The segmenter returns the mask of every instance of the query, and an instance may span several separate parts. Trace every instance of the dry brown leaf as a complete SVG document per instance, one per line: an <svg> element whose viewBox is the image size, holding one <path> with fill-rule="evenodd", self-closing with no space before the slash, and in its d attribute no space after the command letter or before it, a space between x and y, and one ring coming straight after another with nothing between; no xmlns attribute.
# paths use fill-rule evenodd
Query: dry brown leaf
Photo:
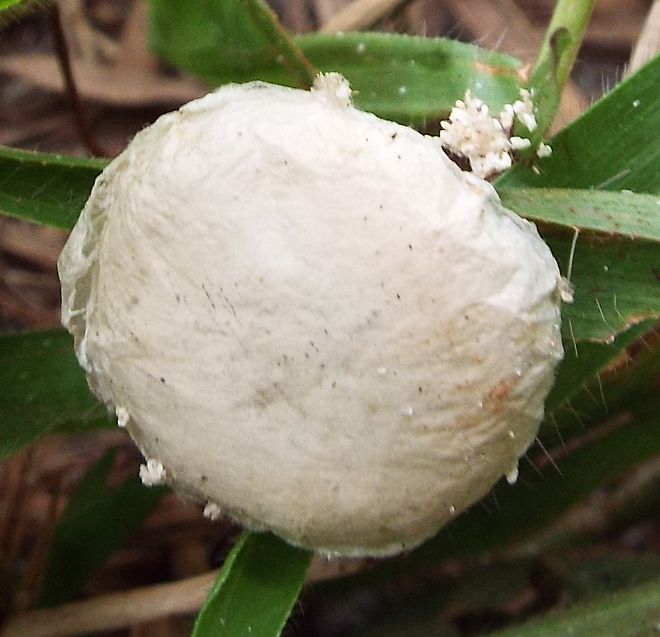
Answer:
<svg viewBox="0 0 660 637"><path fill-rule="evenodd" d="M170 79L134 68L103 66L94 63L72 60L73 71L79 95L84 99L120 107L140 107L156 105L174 105L183 103L207 93L208 87L188 79ZM0 60L0 72L19 77L47 91L64 92L64 84L55 58L49 55L35 54L4 55Z"/></svg>

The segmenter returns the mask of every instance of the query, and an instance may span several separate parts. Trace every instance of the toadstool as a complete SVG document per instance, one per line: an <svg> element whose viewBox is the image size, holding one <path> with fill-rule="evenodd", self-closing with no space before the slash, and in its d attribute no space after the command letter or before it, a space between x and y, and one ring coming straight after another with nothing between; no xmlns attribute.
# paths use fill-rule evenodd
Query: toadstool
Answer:
<svg viewBox="0 0 660 637"><path fill-rule="evenodd" d="M74 336L76 354L96 395L113 408L147 459L140 474L148 485L163 481L204 505L208 516L227 515L252 529L269 529L294 544L337 555L388 555L416 546L489 491L502 475L514 480L518 460L534 439L561 352L559 267L533 225L504 208L490 184L457 168L445 155L438 139L353 108L347 83L340 75L320 75L312 92L261 83L226 86L163 117L138 134L100 176L60 258L64 324Z"/></svg>

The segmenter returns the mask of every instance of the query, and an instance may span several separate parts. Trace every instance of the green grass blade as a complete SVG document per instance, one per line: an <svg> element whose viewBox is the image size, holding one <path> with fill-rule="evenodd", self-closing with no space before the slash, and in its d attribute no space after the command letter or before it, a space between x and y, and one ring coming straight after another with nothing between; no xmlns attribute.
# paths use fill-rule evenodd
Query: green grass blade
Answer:
<svg viewBox="0 0 660 637"><path fill-rule="evenodd" d="M564 200L560 189L590 189L594 209L590 210L584 193L579 212L580 224L586 228L578 237L573 263L572 280L576 288L576 304L564 307L563 335L566 354L559 370L557 382L548 400L548 409L555 411L579 391L591 378L649 325L645 320L658 315L657 275L660 255L656 245L650 242L633 240L643 238L657 241L658 214L651 205L655 199L631 199L632 207L621 210L620 206L630 194L597 192L625 189L656 194L660 191L660 173L657 169L660 156L660 56L647 65L604 97L575 122L552 140L553 152L551 157L538 162L539 173L519 165L496 181L506 204L538 221L545 220L540 229L561 265L563 274L567 274L573 236L567 226L573 225L575 207ZM558 208L554 213L526 190L517 196L511 187L553 188ZM608 235L613 231L618 235L631 235L615 242ZM557 224L566 226L566 233L558 232ZM648 208L638 215L639 204ZM634 290L635 299L627 295Z"/></svg>
<svg viewBox="0 0 660 637"><path fill-rule="evenodd" d="M47 9L49 5L53 4L55 0L0 0L0 27L17 20L32 12L42 9Z"/></svg>
<svg viewBox="0 0 660 637"><path fill-rule="evenodd" d="M453 40L377 33L351 33L342 35L324 35L318 34L299 36L298 41L304 52L317 67L325 71L338 71L346 76L357 93L354 98L356 106L385 118L408 124L422 125L445 118L457 99L462 99L468 89L488 103L494 111L517 99L521 83L519 72L521 67L516 59Z"/></svg>
<svg viewBox="0 0 660 637"><path fill-rule="evenodd" d="M546 401L546 413L554 418L558 409L582 390L585 383L614 360L625 348L631 345L643 336L654 327L655 321L651 320L642 322L619 334L612 342L606 343L602 342L582 341L574 343L570 340L566 344L564 358L558 370L554 385Z"/></svg>
<svg viewBox="0 0 660 637"><path fill-rule="evenodd" d="M96 178L108 161L99 159L80 159L58 155L22 151L0 146L0 214L18 218L40 224L66 229L72 228L76 221Z"/></svg>
<svg viewBox="0 0 660 637"><path fill-rule="evenodd" d="M660 267L660 250L656 244L623 240L609 243L593 238L578 238L574 254L571 280L575 290L575 301L562 307L562 332L566 349L574 347L575 341L593 341L610 342L621 332L636 324L660 315L660 298L657 275ZM571 251L572 238L564 234L556 235L543 231L543 236L560 264L562 273L567 275Z"/></svg>
<svg viewBox="0 0 660 637"><path fill-rule="evenodd" d="M569 351L575 349L580 341L611 342L620 333L641 322L660 317L660 295L658 291L658 273L660 269L660 201L656 195L570 189L526 188L501 188L500 192L503 203L519 214L536 222L542 235L551 248L565 276L570 275L575 291L575 303L564 305L562 313L565 348ZM577 227L580 233L575 237Z"/></svg>
<svg viewBox="0 0 660 637"><path fill-rule="evenodd" d="M24 5L28 3L28 0L0 0L0 14L3 12L15 9L17 9L19 5L23 4Z"/></svg>
<svg viewBox="0 0 660 637"><path fill-rule="evenodd" d="M531 622L522 626L492 633L490 637L556 637L560 635L569 635L573 637L591 637L597 635L601 637L648 637L658 633L660 625L660 581L656 581L638 586L626 591L615 593L587 603L578 605L568 610L552 613L540 620Z"/></svg>
<svg viewBox="0 0 660 637"><path fill-rule="evenodd" d="M0 337L0 461L47 433L72 432L114 426L107 411L91 394L82 371L74 355L72 339L62 330Z"/></svg>
<svg viewBox="0 0 660 637"><path fill-rule="evenodd" d="M635 345L630 351L642 348L643 355L638 353L631 359L629 353L619 351L618 357L609 359L608 363L613 366L615 371L602 365L599 374L580 384L576 382L572 392L564 392L565 399L558 404L554 401L540 430L539 437L546 448L562 448L570 440L584 434L591 427L630 407L635 400L647 400L647 394L653 394L653 380L660 372L660 348L647 343L646 338L654 329L660 327L659 323L647 322L636 326L618 338L615 344L610 347L612 351L627 345ZM603 344L584 343L580 350L580 360L600 357L606 355Z"/></svg>
<svg viewBox="0 0 660 637"><path fill-rule="evenodd" d="M560 227L571 231L578 226L581 233L592 231L606 236L601 239L615 239L620 236L630 239L646 240L660 243L660 200L658 196L628 192L599 191L582 189L534 188L500 188L499 193L503 204L529 220Z"/></svg>
<svg viewBox="0 0 660 637"><path fill-rule="evenodd" d="M109 487L106 483L116 452L110 451L95 464L82 479L56 526L38 601L40 607L52 607L71 601L79 594L90 577L106 560L117 549L137 530L167 492L165 488L145 488L136 477L116 486Z"/></svg>
<svg viewBox="0 0 660 637"><path fill-rule="evenodd" d="M498 188L516 186L567 188L591 188L599 190L617 190L628 189L635 192L660 193L660 72L660 55L605 96L577 120L551 140L553 152L549 158L538 161L539 174L526 166L517 166L497 180Z"/></svg>
<svg viewBox="0 0 660 637"><path fill-rule="evenodd" d="M458 98L462 98L469 87L495 110L516 99L521 85L521 63L514 58L455 41L378 33L348 33L344 34L310 34L293 38L309 61L321 71L339 71L348 78L356 93L355 102L360 108L400 122L419 124L445 116ZM198 0L182 3L172 0L152 0L150 37L153 50L166 61L216 86L230 82L243 82L256 79L294 86L296 81L282 64L264 36L256 30L246 4L236 0Z"/></svg>
<svg viewBox="0 0 660 637"><path fill-rule="evenodd" d="M590 18L596 0L557 0L551 21L548 27L532 72L529 84L536 107L537 128L531 133L532 145L528 157L533 154L553 121L560 102L562 90L569 77Z"/></svg>
<svg viewBox="0 0 660 637"><path fill-rule="evenodd" d="M278 637L303 585L312 556L311 552L293 547L271 534L263 533L258 534L245 531L227 558L209 595L197 618L192 637Z"/></svg>

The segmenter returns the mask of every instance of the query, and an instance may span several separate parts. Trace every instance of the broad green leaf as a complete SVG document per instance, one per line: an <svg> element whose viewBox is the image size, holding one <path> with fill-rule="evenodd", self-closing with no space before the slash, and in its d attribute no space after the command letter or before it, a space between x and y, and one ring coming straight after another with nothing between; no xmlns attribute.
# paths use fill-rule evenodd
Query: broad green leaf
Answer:
<svg viewBox="0 0 660 637"><path fill-rule="evenodd" d="M338 71L346 76L357 93L354 100L358 107L383 117L409 124L425 124L445 118L457 99L462 99L468 89L485 101L495 110L517 99L520 87L520 62L510 57L481 49L473 45L447 39L436 39L377 33L355 33L340 35L301 35L297 40L303 50L317 67L325 71Z"/></svg>
<svg viewBox="0 0 660 637"><path fill-rule="evenodd" d="M295 37L296 42L314 66L323 71L338 71L346 76L356 92L355 102L360 108L397 121L419 124L445 116L456 100L464 96L466 89L471 89L495 109L516 99L521 83L521 63L513 58L456 41L377 33L349 33L345 34L313 34ZM256 79L293 86L294 78L278 60L278 55L265 38L253 28L250 10L239 0L198 0L182 3L172 0L152 0L150 39L154 51L168 62L216 86L230 82L243 82Z"/></svg>
<svg viewBox="0 0 660 637"><path fill-rule="evenodd" d="M150 0L150 30L149 35L151 46L164 58L184 68L193 66L192 72L198 72L201 76L214 73L230 73L234 69L244 72L262 65L272 57L272 52L267 50L267 41L254 21L246 2L234 0L193 0L183 5L173 0ZM204 57L210 50L220 54L217 60L205 60Z"/></svg>
<svg viewBox="0 0 660 637"><path fill-rule="evenodd" d="M575 342L569 340L565 344L564 359L559 367L554 385L546 401L546 411L553 420L556 416L557 409L581 391L587 380L592 378L597 372L605 367L625 349L653 328L655 321L644 321L621 333L611 343L585 341Z"/></svg>
<svg viewBox="0 0 660 637"><path fill-rule="evenodd" d="M25 2L25 0L0 0L0 11L3 11L10 8L15 7L20 4Z"/></svg>
<svg viewBox="0 0 660 637"><path fill-rule="evenodd" d="M581 233L592 231L612 239L622 236L626 238L652 241L660 243L660 196L627 192L599 191L582 189L528 188L500 188L499 194L503 204L529 220L573 230L577 227Z"/></svg>
<svg viewBox="0 0 660 637"><path fill-rule="evenodd" d="M52 543L39 596L39 606L44 607L56 606L70 601L80 594L86 582L116 549L140 527L168 490L164 488L145 488L136 477L116 486L107 486L107 480L116 452L110 451L99 460L82 479L55 527Z"/></svg>
<svg viewBox="0 0 660 637"><path fill-rule="evenodd" d="M227 558L209 595L197 618L192 637L278 637L302 587L312 556L311 552L293 547L269 533L254 533L245 531Z"/></svg>
<svg viewBox="0 0 660 637"><path fill-rule="evenodd" d="M537 222L540 232L551 248L565 276L570 275L575 291L575 303L564 305L562 312L564 341L567 349L575 348L576 341L612 341L619 333L640 322L660 316L660 297L658 283L660 268L660 198L654 195L569 189L525 188L500 188L500 195L504 204L522 216Z"/></svg>
<svg viewBox="0 0 660 637"><path fill-rule="evenodd" d="M45 8L52 3L47 0L0 0L0 27L12 21L20 18L30 12L41 8Z"/></svg>
<svg viewBox="0 0 660 637"><path fill-rule="evenodd" d="M531 168L518 166L501 177L497 182L498 188L516 186L567 188L592 188L598 190L617 190L628 189L635 192L660 193L660 72L660 55L606 95L577 120L551 140L553 151L551 157L537 161L538 174Z"/></svg>
<svg viewBox="0 0 660 637"><path fill-rule="evenodd" d="M91 394L82 371L74 355L72 339L62 329L53 331L4 336L0 338L0 460L8 456L47 433L80 431L112 426L106 410Z"/></svg>
<svg viewBox="0 0 660 637"><path fill-rule="evenodd" d="M556 637L560 635L569 635L573 637L591 637L595 635L602 637L649 637L658 631L660 624L660 581L656 580L633 588L629 590L612 594L585 604L578 605L568 610L551 613L542 619L530 622L522 626L492 633L492 637Z"/></svg>
<svg viewBox="0 0 660 637"><path fill-rule="evenodd" d="M620 332L638 323L660 315L660 298L658 282L658 274L660 266L660 249L656 244L630 241L602 242L597 238L578 238L573 259L571 281L575 289L574 302L563 306L562 315L562 332L566 348L573 347L573 341L587 340L609 342ZM571 250L571 238L564 235L554 236L544 232L544 238L560 264L562 273L567 274Z"/></svg>
<svg viewBox="0 0 660 637"><path fill-rule="evenodd" d="M609 356L605 364L600 365L600 372L583 383L574 385L572 393L568 386L568 379L560 379L559 390L563 396L561 402L551 394L548 404L548 415L541 428L539 438L547 448L561 448L572 438L582 435L592 425L628 408L639 398L653 393L653 383L660 372L660 348L648 344L644 338L655 328L660 327L660 323L649 321L638 325L617 338L616 342L609 346L598 343L578 343L579 362L585 356L588 365ZM642 348L633 358L622 348L634 345L634 349ZM618 356L611 356L611 352L619 350Z"/></svg>
<svg viewBox="0 0 660 637"><path fill-rule="evenodd" d="M93 185L95 179L106 164L108 160L96 159L81 159L57 155L15 150L7 147L0 147L0 214L65 229L73 227Z"/></svg>
<svg viewBox="0 0 660 637"><path fill-rule="evenodd" d="M659 193L660 173L657 168L660 157L660 56L618 86L552 140L553 152L552 157L538 161L538 171L519 165L497 180L497 189L504 193L515 187L558 188L608 190L630 189L639 192ZM597 369L599 359L604 365L609 352L614 357L617 331L626 325L633 325L656 313L657 304L657 272L658 250L651 244L639 244L632 241L596 243L593 237L587 242L583 232L576 244L572 276L576 289L576 304L564 309L564 344L567 355L559 370L559 382L549 400L559 402L562 397L571 393L570 386L581 387ZM558 235L550 243L554 253L562 265L562 272L567 275L572 237ZM628 231L638 224L626 214L611 220L614 224L625 222ZM578 338L599 339L600 343L575 343ZM588 358L573 355L576 350L592 352ZM655 237L658 214L653 216L651 231ZM625 310L619 303L621 293L628 297ZM591 218L582 220L591 226L604 220ZM632 290L640 296L633 300L627 293ZM636 254L638 246L645 254Z"/></svg>

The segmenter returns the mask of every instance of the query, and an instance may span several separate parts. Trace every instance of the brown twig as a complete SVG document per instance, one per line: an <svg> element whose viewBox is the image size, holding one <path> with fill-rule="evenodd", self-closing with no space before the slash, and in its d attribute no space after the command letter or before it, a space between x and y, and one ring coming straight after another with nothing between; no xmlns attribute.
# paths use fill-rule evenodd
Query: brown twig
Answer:
<svg viewBox="0 0 660 637"><path fill-rule="evenodd" d="M217 575L217 571L210 571L201 575L180 580L175 582L144 587L122 592L103 595L84 601L67 604L56 608L31 611L10 619L0 631L0 637L71 637L88 633L121 629L137 624L164 618L196 612L200 607ZM308 575L307 582L343 576L362 570L371 562L366 559L328 562L316 560Z"/></svg>
<svg viewBox="0 0 660 637"><path fill-rule="evenodd" d="M31 449L27 449L15 455L7 464L5 468L7 475L3 506L0 512L0 567L6 570L12 562L15 556L16 547L21 541L23 526L20 521L23 517L21 505L26 489L26 481L31 459Z"/></svg>
<svg viewBox="0 0 660 637"><path fill-rule="evenodd" d="M65 83L67 94L73 114L75 122L82 140L90 153L96 156L103 157L104 153L94 138L85 115L78 93L73 75L69 53L58 7L54 4L51 14L51 25L56 53L61 72Z"/></svg>
<svg viewBox="0 0 660 637"><path fill-rule="evenodd" d="M8 622L0 632L0 637L67 637L89 633L119 629L165 617L194 612L200 607L216 575L215 571L172 583L139 588L123 592L103 595L84 601L68 604L55 608L32 611L15 617Z"/></svg>
<svg viewBox="0 0 660 637"><path fill-rule="evenodd" d="M649 11L640 35L634 48L631 57L629 66L627 70L627 75L632 74L658 53L660 50L660 0L655 0Z"/></svg>
<svg viewBox="0 0 660 637"><path fill-rule="evenodd" d="M19 478L22 472L22 465L24 462L24 454L17 454L3 465L0 475L5 486L3 497L0 501L0 559L4 556L9 542L8 533L13 515L15 501L16 501L20 484Z"/></svg>
<svg viewBox="0 0 660 637"><path fill-rule="evenodd" d="M54 532L61 507L62 493L62 481L60 477L56 490L50 497L46 522L40 530L35 544L31 552L27 566L14 600L14 607L17 611L22 612L30 608L35 604L46 566Z"/></svg>
<svg viewBox="0 0 660 637"><path fill-rule="evenodd" d="M354 0L343 8L321 25L320 32L330 33L340 31L354 31L368 28L408 0Z"/></svg>

